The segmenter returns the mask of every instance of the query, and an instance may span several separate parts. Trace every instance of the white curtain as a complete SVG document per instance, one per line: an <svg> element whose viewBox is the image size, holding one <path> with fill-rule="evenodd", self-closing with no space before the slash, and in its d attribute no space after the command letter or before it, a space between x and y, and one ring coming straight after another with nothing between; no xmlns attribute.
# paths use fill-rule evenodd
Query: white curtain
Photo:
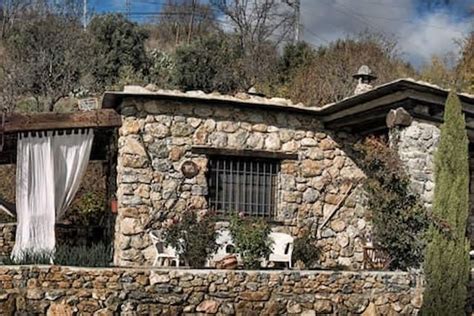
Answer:
<svg viewBox="0 0 474 316"><path fill-rule="evenodd" d="M91 129L74 131L70 134L54 132L31 133L19 135L17 149L16 203L17 207L17 227L15 245L12 252L12 259L19 261L25 253L53 253L55 246L55 223L66 211L78 190L80 183L88 164L93 138L93 133Z"/></svg>
<svg viewBox="0 0 474 316"><path fill-rule="evenodd" d="M53 140L55 167L55 204L56 218L60 219L64 214L72 202L79 188L83 176L86 170L89 160L93 139L93 130L89 129L83 133L55 136Z"/></svg>

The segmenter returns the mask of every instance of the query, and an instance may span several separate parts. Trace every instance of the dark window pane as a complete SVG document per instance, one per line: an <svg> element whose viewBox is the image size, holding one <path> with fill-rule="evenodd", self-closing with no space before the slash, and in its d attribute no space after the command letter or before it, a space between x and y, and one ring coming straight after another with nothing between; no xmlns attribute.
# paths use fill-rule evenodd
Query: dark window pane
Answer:
<svg viewBox="0 0 474 316"><path fill-rule="evenodd" d="M275 201L276 197L277 176L279 171L279 162L276 160L270 160L254 159L235 157L211 157L209 161L209 201L211 209L222 215L228 215L235 212L243 212L251 216L270 217L274 214L276 205Z"/></svg>

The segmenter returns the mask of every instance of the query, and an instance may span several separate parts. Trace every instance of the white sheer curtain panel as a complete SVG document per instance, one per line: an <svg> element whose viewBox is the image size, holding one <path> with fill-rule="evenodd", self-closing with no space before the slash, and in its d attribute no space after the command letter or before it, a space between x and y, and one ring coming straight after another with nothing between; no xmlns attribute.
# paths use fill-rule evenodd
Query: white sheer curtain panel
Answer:
<svg viewBox="0 0 474 316"><path fill-rule="evenodd" d="M41 252L49 252L53 251L55 244L54 226L55 220L54 185L53 170L52 140L50 136L43 133L37 133L34 135L30 133L26 135L19 135L17 149L16 201L17 209L17 226L15 244L12 253L13 260L21 260L26 252L36 251Z"/></svg>
<svg viewBox="0 0 474 316"><path fill-rule="evenodd" d="M56 219L60 219L64 214L72 202L79 188L87 167L92 146L94 134L92 128L81 132L68 135L56 135L53 139L53 143L55 162L55 201Z"/></svg>
<svg viewBox="0 0 474 316"><path fill-rule="evenodd" d="M20 261L26 253L46 253L53 254L55 246L55 223L64 213L76 194L88 163L93 139L93 131L89 129L84 131L75 131L69 135L65 133L61 135L56 132L42 132L19 135L17 149L16 203L17 207L17 227L15 244L12 253L13 260Z"/></svg>

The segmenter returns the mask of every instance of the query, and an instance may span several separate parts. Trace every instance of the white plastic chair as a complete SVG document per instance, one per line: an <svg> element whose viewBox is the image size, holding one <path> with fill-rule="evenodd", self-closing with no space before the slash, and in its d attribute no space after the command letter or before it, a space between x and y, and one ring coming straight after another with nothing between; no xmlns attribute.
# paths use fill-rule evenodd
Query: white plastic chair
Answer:
<svg viewBox="0 0 474 316"><path fill-rule="evenodd" d="M229 230L225 229L222 229L218 231L218 237L216 238L216 242L218 246L218 248L216 252L208 261L208 266L210 266L214 263L221 260L230 254L234 254L235 245L234 244Z"/></svg>
<svg viewBox="0 0 474 316"><path fill-rule="evenodd" d="M163 267L165 262L168 262L168 266L174 259L176 267L179 267L179 256L174 248L169 246L165 247L163 240L159 237L152 231L150 231L149 234L152 242L156 251L156 257L153 263L153 266Z"/></svg>
<svg viewBox="0 0 474 316"><path fill-rule="evenodd" d="M273 240L272 251L267 261L270 262L282 262L287 263L289 268L292 269L292 255L294 239L293 237L287 234L283 233L272 232L269 237Z"/></svg>

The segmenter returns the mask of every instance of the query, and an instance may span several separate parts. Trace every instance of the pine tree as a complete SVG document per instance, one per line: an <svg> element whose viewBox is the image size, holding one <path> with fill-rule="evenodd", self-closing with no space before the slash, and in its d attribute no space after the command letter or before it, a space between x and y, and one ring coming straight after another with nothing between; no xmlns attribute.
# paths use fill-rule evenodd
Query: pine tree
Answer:
<svg viewBox="0 0 474 316"><path fill-rule="evenodd" d="M422 315L466 315L464 310L466 302L469 271L469 260L468 253L469 245L466 234L468 211L468 193L469 179L468 156L468 142L464 118L460 101L455 92L450 92L445 106L444 123L441 127L441 137L435 157L435 190L433 210L433 216L448 225L448 231L444 231L432 224L429 232L430 240L427 247L424 268L426 283Z"/></svg>

